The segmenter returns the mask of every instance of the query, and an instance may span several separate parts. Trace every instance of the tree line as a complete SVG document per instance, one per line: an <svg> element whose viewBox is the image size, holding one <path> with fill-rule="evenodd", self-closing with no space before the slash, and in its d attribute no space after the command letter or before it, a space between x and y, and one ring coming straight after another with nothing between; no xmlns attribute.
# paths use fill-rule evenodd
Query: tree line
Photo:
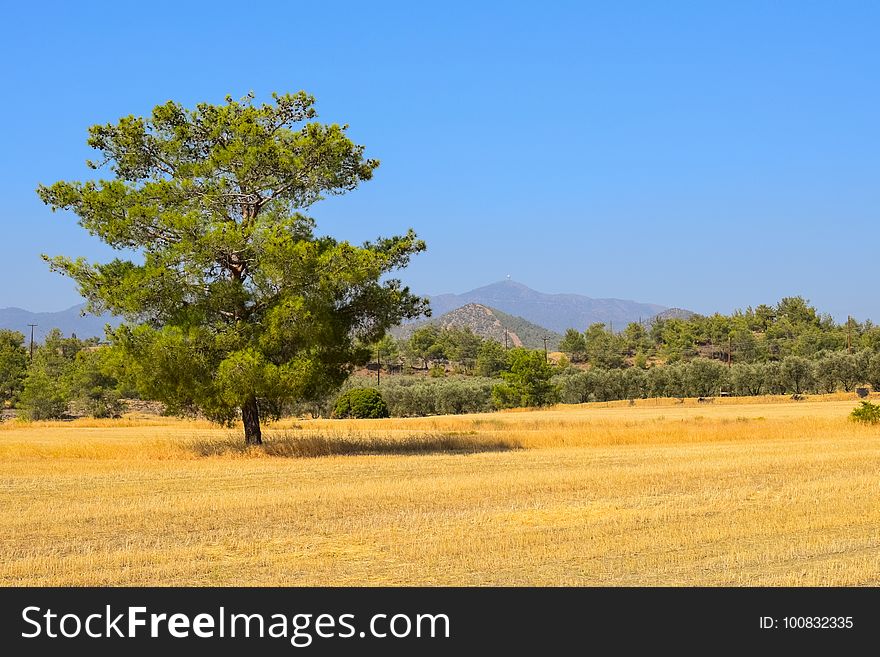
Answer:
<svg viewBox="0 0 880 657"><path fill-rule="evenodd" d="M482 412L506 408L654 397L711 397L722 395L806 394L851 391L864 384L880 391L880 330L869 322L838 324L819 314L801 298L783 299L778 305L724 315L656 321L651 327L633 323L617 334L596 323L583 332L568 331L561 345L564 354L551 363L542 351L518 347L508 349L495 340L482 338L466 328L427 325L414 331L408 339L397 340L388 335L371 344L360 346L361 364L380 369L379 377L363 372L320 396L292 400L274 409L276 415L303 413L331 415L340 396L355 388L378 387L391 416L403 416ZM112 417L123 411L122 397L162 398L143 385L121 348L61 335L55 328L29 359L22 333L0 330L0 402L18 406L25 417L42 420L72 414ZM738 334L748 329L750 339ZM733 345L748 345L739 352Z"/></svg>
<svg viewBox="0 0 880 657"><path fill-rule="evenodd" d="M443 328L431 325L416 329L408 340L395 341L387 336L374 351L410 371L425 370L433 378L448 377L446 382L427 383L417 377L400 384L386 378L382 395L391 400L391 414L404 415L483 411L516 406L539 406L557 402L574 403L655 397L712 397L718 395L806 394L849 391L866 384L880 391L880 328L869 321L837 323L828 315L821 314L802 297L787 297L774 306L763 305L730 314L658 320L650 324L632 323L617 334L602 324L593 324L583 332L569 329L559 347L564 355L553 364L545 363L543 352L520 349L507 350L496 341L481 339L465 328ZM468 398L467 410L458 410L447 399ZM471 386L464 381L480 379L480 386Z"/></svg>
<svg viewBox="0 0 880 657"><path fill-rule="evenodd" d="M655 397L711 397L724 394L740 396L848 392L867 384L880 391L880 342L877 328L868 322L839 325L820 315L801 298L785 299L770 312L765 307L732 314L659 321L648 327L636 323L616 334L597 324L580 333L570 329L562 344L563 354L550 362L542 351L519 347L508 349L495 340L482 338L466 328L427 325L414 331L408 339L397 340L388 335L360 348L361 364L381 369L377 378L367 372L349 378L338 391L335 387L322 396L291 401L274 409L276 415L303 413L332 415L340 395L356 388L378 387L390 416L405 416L483 412L506 408ZM24 417L35 419L59 418L68 414L113 417L123 412L122 397L162 399L140 381L121 348L61 335L55 328L29 358L22 333L0 330L0 402L19 407ZM763 318L747 343L756 346L741 353L715 348L728 334L727 347L747 341L734 335L742 322L754 322L755 316ZM682 350L681 334L690 336L689 348ZM802 310L792 322L792 307ZM783 332L776 327L779 322L790 328ZM811 351L804 345L823 345Z"/></svg>
<svg viewBox="0 0 880 657"><path fill-rule="evenodd" d="M136 391L125 387L120 383L118 353L100 345L97 338L81 340L74 336L66 337L57 329L50 331L42 344L36 345L32 357L24 342L24 335L20 332L2 329L0 333L0 405L17 407L24 418L39 420L62 418L69 415L85 415L98 418L119 417L124 410L123 397L137 395Z"/></svg>
<svg viewBox="0 0 880 657"><path fill-rule="evenodd" d="M709 316L695 315L689 318L660 319L649 324L631 323L621 333L614 333L602 324L593 324L582 333L575 329L568 329L560 345L560 350L567 353L573 362L584 362L602 368L619 368L633 365L643 367L656 363L676 363L700 357L734 363L780 362L790 355L816 360L829 353L843 351L854 353L861 351L876 352L880 349L880 328L870 321L860 322L851 319L837 324L829 314L821 314L801 296L783 298L775 307L763 304L727 315L717 313Z"/></svg>

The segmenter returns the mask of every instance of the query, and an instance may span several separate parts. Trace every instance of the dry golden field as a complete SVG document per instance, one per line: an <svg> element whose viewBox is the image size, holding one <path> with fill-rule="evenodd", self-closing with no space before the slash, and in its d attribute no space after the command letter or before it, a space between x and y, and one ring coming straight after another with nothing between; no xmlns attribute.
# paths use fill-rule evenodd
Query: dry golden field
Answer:
<svg viewBox="0 0 880 657"><path fill-rule="evenodd" d="M242 449L235 434L207 423L157 418L0 425L0 585L880 585L880 428L859 426L846 419L856 396L840 394L795 402L786 398L720 399L711 404L657 400L558 407L550 410L380 421L285 421L269 426L265 449Z"/></svg>

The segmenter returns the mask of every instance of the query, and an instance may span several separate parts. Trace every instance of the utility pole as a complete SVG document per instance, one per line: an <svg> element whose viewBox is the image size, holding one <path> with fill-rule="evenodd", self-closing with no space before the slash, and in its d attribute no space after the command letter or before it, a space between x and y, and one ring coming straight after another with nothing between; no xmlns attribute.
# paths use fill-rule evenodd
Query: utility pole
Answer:
<svg viewBox="0 0 880 657"><path fill-rule="evenodd" d="M852 352L851 331L851 320L852 320L851 316L848 316L847 321L847 349L849 354L853 353Z"/></svg>
<svg viewBox="0 0 880 657"><path fill-rule="evenodd" d="M543 342L544 346L545 362L549 362L548 356L547 345L548 337L544 336L546 337L542 337Z"/></svg>
<svg viewBox="0 0 880 657"><path fill-rule="evenodd" d="M29 355L29 359L31 362L33 358L34 340L34 329L38 324L27 324L31 329L30 338Z"/></svg>
<svg viewBox="0 0 880 657"><path fill-rule="evenodd" d="M508 331L506 327L504 330L504 343L505 349L508 349Z"/></svg>
<svg viewBox="0 0 880 657"><path fill-rule="evenodd" d="M380 387L380 375L381 371L380 352L380 348L381 347L377 346L377 388Z"/></svg>
<svg viewBox="0 0 880 657"><path fill-rule="evenodd" d="M728 345L727 362L728 368L730 368L732 359L731 360L732 348L732 337L729 333L728 338Z"/></svg>

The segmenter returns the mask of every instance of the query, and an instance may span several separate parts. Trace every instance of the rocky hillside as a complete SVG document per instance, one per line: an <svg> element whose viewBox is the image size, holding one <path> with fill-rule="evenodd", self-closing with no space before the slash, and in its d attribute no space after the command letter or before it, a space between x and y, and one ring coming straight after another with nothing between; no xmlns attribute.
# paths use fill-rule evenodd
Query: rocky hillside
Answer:
<svg viewBox="0 0 880 657"><path fill-rule="evenodd" d="M447 328L451 327L470 328L475 334L487 339L493 339L503 344L505 343L505 332L509 346L523 346L531 348L544 348L543 338L548 337L547 346L551 351L556 349L562 336L555 332L516 316L510 315L491 307L473 303L461 307L429 320L398 327L391 332L397 338L406 338L418 327L431 324Z"/></svg>
<svg viewBox="0 0 880 657"><path fill-rule="evenodd" d="M684 320L688 320L695 316L696 313L682 308L670 308L650 318L646 323L650 324L658 320L680 319Z"/></svg>

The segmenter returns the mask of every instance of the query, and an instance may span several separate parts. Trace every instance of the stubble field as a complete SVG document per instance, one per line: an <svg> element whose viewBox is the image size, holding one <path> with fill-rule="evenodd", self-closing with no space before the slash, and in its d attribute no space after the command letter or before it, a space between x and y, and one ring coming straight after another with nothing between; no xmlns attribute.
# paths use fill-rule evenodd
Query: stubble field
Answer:
<svg viewBox="0 0 880 657"><path fill-rule="evenodd" d="M557 407L549 410L375 421L282 421L266 429L266 448L242 449L237 435L204 422L142 417L119 420L0 425L0 585L880 585L880 428L859 426L846 419L856 396L840 394L795 402L786 398L720 399L710 404L663 400Z"/></svg>

